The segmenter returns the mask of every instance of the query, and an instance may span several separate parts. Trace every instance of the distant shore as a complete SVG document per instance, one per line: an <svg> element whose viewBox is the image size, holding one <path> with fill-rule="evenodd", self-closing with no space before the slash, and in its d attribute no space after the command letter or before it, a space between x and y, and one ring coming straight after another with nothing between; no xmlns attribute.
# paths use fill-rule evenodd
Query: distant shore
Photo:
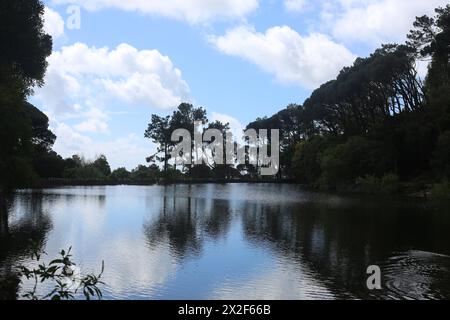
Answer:
<svg viewBox="0 0 450 320"><path fill-rule="evenodd" d="M162 179L154 180L94 180L96 179L88 180L58 179L48 179L39 181L35 188L47 188L69 186L116 186L120 185L141 186L163 185L184 184L206 184L251 183L257 184L258 183L290 184L298 184L294 179L216 179L208 178L206 179L184 179L166 180Z"/></svg>
<svg viewBox="0 0 450 320"><path fill-rule="evenodd" d="M193 179L182 179L166 180L162 179L154 180L113 180L109 179L103 180L87 179L89 180L63 179L46 179L40 180L36 185L28 187L35 189L49 188L68 187L120 186L121 185L134 186L174 185L177 184L181 185L198 184L287 184L296 184L303 187L307 190L320 192L325 190L323 190L299 183L293 179L270 179L266 178L230 179L216 179L208 178L204 179L197 178ZM370 193L364 192L357 187L353 186L337 190L327 190L327 192L343 194L381 195L387 195L426 199L434 199L433 192L433 184L400 183L398 191L394 193L387 194L386 192L374 193Z"/></svg>

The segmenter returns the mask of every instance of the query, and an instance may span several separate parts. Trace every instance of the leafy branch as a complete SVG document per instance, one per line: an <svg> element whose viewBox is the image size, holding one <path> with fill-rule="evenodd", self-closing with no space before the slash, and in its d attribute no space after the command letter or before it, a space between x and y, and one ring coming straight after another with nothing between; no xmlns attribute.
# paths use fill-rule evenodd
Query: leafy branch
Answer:
<svg viewBox="0 0 450 320"><path fill-rule="evenodd" d="M33 269L23 266L19 267L19 274L29 280L33 280L33 288L29 291L22 295L23 298L31 300L73 300L78 292L82 292L86 299L90 300L94 298L101 300L103 296L101 291L99 285L104 284L101 280L104 270L104 261L102 261L102 266L101 271L98 275L94 274L82 275L77 273L76 264L72 261L71 246L67 251L63 250L59 253L60 257L52 261L47 265L44 263L40 263L42 255L48 253L37 250L33 250L32 259L38 263L37 267ZM54 287L51 292L43 296L38 296L38 286L47 281L51 281L55 283Z"/></svg>

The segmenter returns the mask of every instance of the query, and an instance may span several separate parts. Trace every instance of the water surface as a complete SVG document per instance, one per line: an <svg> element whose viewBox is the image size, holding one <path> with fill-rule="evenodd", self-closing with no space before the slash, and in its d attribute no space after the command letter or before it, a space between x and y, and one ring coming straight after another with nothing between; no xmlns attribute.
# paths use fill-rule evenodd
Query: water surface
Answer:
<svg viewBox="0 0 450 320"><path fill-rule="evenodd" d="M49 255L46 259L54 258L59 250L72 246L75 259L84 272L99 271L103 259L106 267L102 290L106 299L450 299L450 205L414 200L363 199L311 193L293 185L261 184L202 185L90 187L74 187L16 192L10 200L0 208L0 297L20 296L30 285L10 285L16 265L30 265L30 239L38 241ZM366 285L368 265L380 265L382 272L382 291L369 291Z"/></svg>

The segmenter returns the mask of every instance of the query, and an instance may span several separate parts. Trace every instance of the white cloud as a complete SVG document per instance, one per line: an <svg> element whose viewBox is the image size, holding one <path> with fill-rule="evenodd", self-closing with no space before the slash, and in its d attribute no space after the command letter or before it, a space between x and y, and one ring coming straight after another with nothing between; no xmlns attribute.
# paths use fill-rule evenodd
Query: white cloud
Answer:
<svg viewBox="0 0 450 320"><path fill-rule="evenodd" d="M431 61L429 60L417 60L416 63L416 68L419 78L423 81L425 81L427 74L428 76L428 71Z"/></svg>
<svg viewBox="0 0 450 320"><path fill-rule="evenodd" d="M273 300L310 300L319 298L323 300L332 300L336 299L335 295L327 288L326 282L321 279L317 272L304 263L293 262L295 260L280 256L275 258L283 262L282 269L278 263L273 267L254 274L245 278L236 278L230 277L218 285L213 292L213 298L220 300L239 299L262 300L266 299Z"/></svg>
<svg viewBox="0 0 450 320"><path fill-rule="evenodd" d="M215 20L242 18L257 9L259 5L259 0L165 0L73 0L53 0L53 4L75 4L83 6L85 9L93 11L108 8L113 8L128 11L135 11L146 14L157 15L186 21L192 24L205 23Z"/></svg>
<svg viewBox="0 0 450 320"><path fill-rule="evenodd" d="M89 137L85 136L74 130L68 125L64 123L60 123L53 121L56 124L51 127L52 131L56 134L58 138L54 146L54 150L61 154L62 156L67 157L80 152L84 147L92 145L92 141Z"/></svg>
<svg viewBox="0 0 450 320"><path fill-rule="evenodd" d="M286 10L294 12L300 12L304 10L306 5L306 0L284 0L284 5L286 9Z"/></svg>
<svg viewBox="0 0 450 320"><path fill-rule="evenodd" d="M294 84L312 89L326 81L335 77L343 67L353 63L355 56L344 46L334 42L326 35L315 33L306 36L302 36L288 26L279 26L268 29L265 34L256 32L255 29L246 26L242 26L226 32L224 36L213 36L209 39L219 50L226 54L241 57L255 64L265 71L276 76L280 82Z"/></svg>
<svg viewBox="0 0 450 320"><path fill-rule="evenodd" d="M183 101L189 101L189 87L182 77L181 71L176 68L168 57L164 56L156 50L139 50L127 44L122 44L114 49L89 47L82 43L77 43L52 53L48 60L49 64L45 79L45 85L41 88L36 88L34 98L42 107L51 120L52 129L58 138L53 149L65 157L75 154L82 154L91 159L100 154L105 154L113 167L124 166L130 169L144 162L146 157L155 149L153 144L136 134L107 139L95 139L90 134L110 134L109 123L114 113L110 105L116 106L121 103L128 105L134 104L163 109L175 107Z"/></svg>
<svg viewBox="0 0 450 320"><path fill-rule="evenodd" d="M44 14L44 31L52 36L54 40L64 35L64 21L62 17L61 17L59 13L47 7L45 7Z"/></svg>
<svg viewBox="0 0 450 320"><path fill-rule="evenodd" d="M130 170L135 168L137 165L146 163L146 158L152 154L154 154L156 150L156 146L150 141L141 137L142 134L139 135L132 133L126 136L103 143L95 143L95 150L90 151L91 155L96 154L101 150L101 153L107 155L108 160L112 168L125 167Z"/></svg>
<svg viewBox="0 0 450 320"><path fill-rule="evenodd" d="M134 73L129 78L116 81L109 79L103 80L104 88L111 94L128 103L141 103L143 104L151 102L156 106L162 108L173 108L188 98L181 98L181 96L187 97L187 85L184 89L184 85L180 82L179 94L174 94L173 88L164 85L159 74L151 73L150 74Z"/></svg>
<svg viewBox="0 0 450 320"><path fill-rule="evenodd" d="M212 112L211 116L211 120L212 122L217 121L224 123L224 124L229 123L230 129L230 130L235 138L240 138L243 134L245 127L239 120L229 115L224 114L215 112Z"/></svg>
<svg viewBox="0 0 450 320"><path fill-rule="evenodd" d="M118 99L129 104L144 104L152 107L163 108L169 108L174 107L184 100L189 100L189 88L187 84L182 78L181 71L176 68L168 57L155 50L139 50L127 44L121 44L116 49L90 47L82 43L76 43L53 53L48 59L49 65L45 79L45 86L37 91L37 95L43 102L45 107L55 112L73 111L74 100L80 105L89 104L98 105L100 99Z"/></svg>
<svg viewBox="0 0 450 320"><path fill-rule="evenodd" d="M64 157L69 157L75 154L83 155L86 159L93 159L101 154L105 154L112 168L125 167L130 170L145 162L146 157L154 153L156 148L154 144L136 134L132 134L107 141L97 141L79 132L72 127L62 122L53 121L51 129L58 137L53 149Z"/></svg>
<svg viewBox="0 0 450 320"><path fill-rule="evenodd" d="M327 1L323 6L322 16L330 31L335 37L341 40L351 42L360 42L375 45L379 45L386 42L403 41L411 28L416 16L426 15L434 15L434 8L448 4L448 0L364 0L336 0L334 1Z"/></svg>
<svg viewBox="0 0 450 320"><path fill-rule="evenodd" d="M155 288L164 285L169 278L176 275L177 269L177 259L172 247L168 239L161 239L155 244L150 246L140 238L140 234L135 232L129 232L120 234L114 237L108 245L103 242L99 244L98 256L107 257L121 257L117 259L114 259L114 263L108 268L111 275L118 275L109 277L107 282L104 286L105 293L111 293L116 297L126 297L130 295L130 284L132 283L133 292L138 292L147 299L152 299L156 292Z"/></svg>
<svg viewBox="0 0 450 320"><path fill-rule="evenodd" d="M108 133L109 131L107 122L109 119L108 115L102 110L97 108L93 108L84 114L88 118L82 122L75 126L75 129L81 132L102 133Z"/></svg>

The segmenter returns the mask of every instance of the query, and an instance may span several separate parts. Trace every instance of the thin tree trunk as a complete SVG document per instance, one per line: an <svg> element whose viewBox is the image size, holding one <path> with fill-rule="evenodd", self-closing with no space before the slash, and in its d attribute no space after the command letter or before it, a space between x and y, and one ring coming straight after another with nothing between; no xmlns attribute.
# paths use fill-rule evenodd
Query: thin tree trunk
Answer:
<svg viewBox="0 0 450 320"><path fill-rule="evenodd" d="M168 149L167 144L166 142L164 149L165 147L164 152L165 157L164 160L164 171L167 172L168 162Z"/></svg>

